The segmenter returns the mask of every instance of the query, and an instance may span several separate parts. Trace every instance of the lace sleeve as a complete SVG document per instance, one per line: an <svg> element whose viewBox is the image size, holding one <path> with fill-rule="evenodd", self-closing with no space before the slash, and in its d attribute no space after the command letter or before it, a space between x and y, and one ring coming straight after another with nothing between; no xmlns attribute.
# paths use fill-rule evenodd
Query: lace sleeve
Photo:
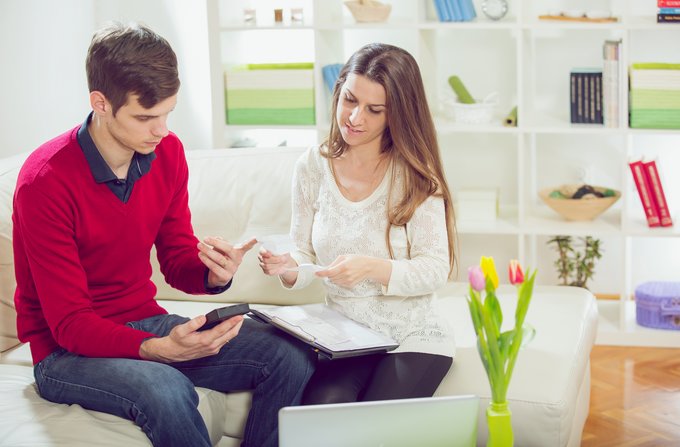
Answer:
<svg viewBox="0 0 680 447"><path fill-rule="evenodd" d="M320 175L313 159L313 155L316 148L311 148L300 157L295 166L292 184L292 210L290 234L296 248L291 255L298 265L305 263L315 263L316 257L312 244L312 228L316 211L315 205L319 187ZM306 271L298 272L297 282L290 288L295 289L304 288L316 278L313 273Z"/></svg>
<svg viewBox="0 0 680 447"><path fill-rule="evenodd" d="M420 205L407 225L407 233L411 247L411 259L392 260L392 273L385 294L401 296L411 296L427 294L436 290L446 283L449 271L448 250L448 242L443 198L430 197Z"/></svg>

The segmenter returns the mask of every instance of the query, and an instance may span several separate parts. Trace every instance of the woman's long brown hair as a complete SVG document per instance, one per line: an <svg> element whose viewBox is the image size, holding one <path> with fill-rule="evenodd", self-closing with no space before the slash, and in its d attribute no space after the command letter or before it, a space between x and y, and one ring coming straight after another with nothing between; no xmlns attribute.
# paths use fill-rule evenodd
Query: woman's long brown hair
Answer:
<svg viewBox="0 0 680 447"><path fill-rule="evenodd" d="M421 75L416 61L407 51L391 45L374 43L363 47L353 54L341 70L334 87L331 109L331 123L329 135L325 142L326 152L322 151L323 155L329 158L339 158L349 147L342 137L335 117L340 93L349 73L361 75L383 86L386 96L387 126L381 138L381 152L389 155L396 164L404 167L403 192L400 200L388 209L389 224L386 230L386 240L391 258L393 254L390 239L391 226L404 227L409 222L418 207L430 196L440 197L444 200L449 252L450 277L453 273L456 262L455 249L455 220L451 196L444 174L434 125L427 102ZM393 192L390 190L390 205Z"/></svg>

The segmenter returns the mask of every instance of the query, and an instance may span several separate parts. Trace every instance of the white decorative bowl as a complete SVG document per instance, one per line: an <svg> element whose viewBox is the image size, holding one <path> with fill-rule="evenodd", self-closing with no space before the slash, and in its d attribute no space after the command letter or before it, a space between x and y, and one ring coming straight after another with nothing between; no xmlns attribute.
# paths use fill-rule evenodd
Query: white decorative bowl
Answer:
<svg viewBox="0 0 680 447"><path fill-rule="evenodd" d="M356 1L346 1L344 2L357 22L383 22L387 20L391 11L391 5L368 0L363 3Z"/></svg>
<svg viewBox="0 0 680 447"><path fill-rule="evenodd" d="M540 190L539 194L540 198L552 209L567 220L574 221L580 221L593 220L609 208L621 197L621 192L614 190L615 195L610 197L592 198L573 199L565 198L556 198L550 197L550 193L560 188L548 188ZM594 189L598 191L603 192L609 188L595 186Z"/></svg>

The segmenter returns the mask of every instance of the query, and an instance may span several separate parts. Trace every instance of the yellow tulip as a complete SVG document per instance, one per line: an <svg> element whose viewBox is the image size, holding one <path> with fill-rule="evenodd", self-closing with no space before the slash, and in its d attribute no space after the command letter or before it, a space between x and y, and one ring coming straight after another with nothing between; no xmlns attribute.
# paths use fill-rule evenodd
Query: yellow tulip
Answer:
<svg viewBox="0 0 680 447"><path fill-rule="evenodd" d="M495 266L494 261L492 257L486 257L482 256L481 259L480 266L483 272L485 277L492 281L492 283L495 290L498 287L499 281Z"/></svg>

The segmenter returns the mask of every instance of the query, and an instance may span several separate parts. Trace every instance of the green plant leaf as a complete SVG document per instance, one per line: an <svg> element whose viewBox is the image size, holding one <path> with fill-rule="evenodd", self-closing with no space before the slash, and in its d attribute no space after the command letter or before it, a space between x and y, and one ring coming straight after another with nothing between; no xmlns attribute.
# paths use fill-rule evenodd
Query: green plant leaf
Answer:
<svg viewBox="0 0 680 447"><path fill-rule="evenodd" d="M517 328L522 327L530 302L533 292L534 283L536 274L536 269L532 272L528 272L525 281L518 287L518 300L515 315L515 327Z"/></svg>
<svg viewBox="0 0 680 447"><path fill-rule="evenodd" d="M500 328L502 327L503 317L501 308L498 300L495 293L487 293L487 295L484 304L484 308L488 313L490 317L493 324L494 330L493 334L488 334L492 336L497 339L500 334Z"/></svg>
<svg viewBox="0 0 680 447"><path fill-rule="evenodd" d="M500 334L499 341L499 348L504 364L503 369L510 353L510 349L515 335L515 328L504 332Z"/></svg>
<svg viewBox="0 0 680 447"><path fill-rule="evenodd" d="M470 287L472 297L468 295L467 300L469 309L475 332L475 333L479 333L482 329L482 324L481 305L479 300L472 294L473 290Z"/></svg>

